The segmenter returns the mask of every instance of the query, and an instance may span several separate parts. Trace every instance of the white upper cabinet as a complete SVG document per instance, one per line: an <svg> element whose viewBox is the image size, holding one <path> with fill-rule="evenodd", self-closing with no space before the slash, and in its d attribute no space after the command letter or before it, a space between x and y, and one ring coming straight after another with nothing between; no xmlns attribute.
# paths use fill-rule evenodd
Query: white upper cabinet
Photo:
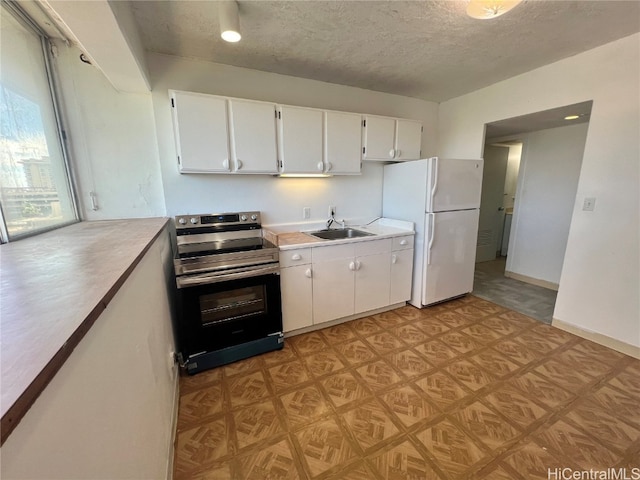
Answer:
<svg viewBox="0 0 640 480"><path fill-rule="evenodd" d="M180 172L191 173L229 172L230 168L229 141L227 125L227 102L225 98L207 95L175 91L170 91L174 129Z"/></svg>
<svg viewBox="0 0 640 480"><path fill-rule="evenodd" d="M360 174L361 167L362 131L362 116L359 114L331 111L325 111L325 149L324 168L326 173L339 174Z"/></svg>
<svg viewBox="0 0 640 480"><path fill-rule="evenodd" d="M229 99L229 117L231 146L232 168L235 173L277 173L276 119L276 105L272 103L234 99Z"/></svg>
<svg viewBox="0 0 640 480"><path fill-rule="evenodd" d="M351 175L360 173L363 160L388 161L419 159L422 130L420 122L395 118L284 105L267 102L169 90L179 168L181 173L319 174Z"/></svg>
<svg viewBox="0 0 640 480"><path fill-rule="evenodd" d="M323 155L323 111L309 108L286 106L279 106L279 141L281 166L280 173L320 173L324 172Z"/></svg>
<svg viewBox="0 0 640 480"><path fill-rule="evenodd" d="M362 156L363 160L382 160L390 161L394 160L395 154L395 134L396 122L394 118L370 116L365 116L363 127L363 142L364 150Z"/></svg>
<svg viewBox="0 0 640 480"><path fill-rule="evenodd" d="M421 150L422 124L417 121L398 119L396 121L396 133L395 137L396 141L395 146L396 155L395 160L413 160L421 158Z"/></svg>
<svg viewBox="0 0 640 480"><path fill-rule="evenodd" d="M421 147L422 127L421 123L417 121L375 116L365 116L363 126L363 160L388 161L396 161L413 160L421 158Z"/></svg>

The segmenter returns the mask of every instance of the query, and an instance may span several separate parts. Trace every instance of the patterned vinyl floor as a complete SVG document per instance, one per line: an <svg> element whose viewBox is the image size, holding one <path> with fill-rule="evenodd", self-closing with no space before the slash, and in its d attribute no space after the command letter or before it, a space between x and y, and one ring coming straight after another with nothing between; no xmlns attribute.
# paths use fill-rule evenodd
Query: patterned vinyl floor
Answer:
<svg viewBox="0 0 640 480"><path fill-rule="evenodd" d="M284 349L182 379L174 469L174 479L206 480L247 479L437 480L458 479L519 480L548 479L548 469L603 470L609 467L640 467L640 361L572 335L476 297L470 296L421 311L410 306L288 339Z"/></svg>

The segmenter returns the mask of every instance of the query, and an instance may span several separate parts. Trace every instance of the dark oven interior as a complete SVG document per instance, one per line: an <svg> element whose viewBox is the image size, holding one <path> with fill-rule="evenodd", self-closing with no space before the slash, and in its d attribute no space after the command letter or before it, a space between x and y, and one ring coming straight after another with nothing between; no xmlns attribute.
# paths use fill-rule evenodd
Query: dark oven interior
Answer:
<svg viewBox="0 0 640 480"><path fill-rule="evenodd" d="M204 352L221 349L257 340L282 331L281 303L279 275L272 274L183 288L178 291L178 306L180 331L179 336L184 358Z"/></svg>

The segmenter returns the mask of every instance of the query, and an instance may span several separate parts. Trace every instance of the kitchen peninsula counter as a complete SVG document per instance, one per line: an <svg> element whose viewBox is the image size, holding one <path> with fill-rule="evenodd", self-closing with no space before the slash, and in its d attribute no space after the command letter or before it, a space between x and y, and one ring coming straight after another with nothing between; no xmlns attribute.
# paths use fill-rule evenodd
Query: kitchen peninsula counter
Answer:
<svg viewBox="0 0 640 480"><path fill-rule="evenodd" d="M150 247L167 227L168 218L139 219L83 222L25 239L2 245L0 249L1 274L0 303L1 353L1 382L2 444L113 298Z"/></svg>

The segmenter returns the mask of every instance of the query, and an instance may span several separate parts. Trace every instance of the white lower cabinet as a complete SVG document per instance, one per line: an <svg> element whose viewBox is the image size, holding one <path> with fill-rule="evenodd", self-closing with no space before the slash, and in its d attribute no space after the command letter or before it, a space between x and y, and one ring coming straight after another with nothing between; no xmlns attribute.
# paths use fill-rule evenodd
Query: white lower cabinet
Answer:
<svg viewBox="0 0 640 480"><path fill-rule="evenodd" d="M310 326L313 324L312 297L312 268L310 264L282 268L280 278L281 282L282 302L283 328L285 332L291 331Z"/></svg>
<svg viewBox="0 0 640 480"><path fill-rule="evenodd" d="M281 278L283 321L284 331L287 332L381 308L408 300L410 296L413 261L412 236L390 238L286 251L281 253Z"/></svg>
<svg viewBox="0 0 640 480"><path fill-rule="evenodd" d="M354 308L354 275L355 267L354 256L355 250L353 242L339 245L312 248L312 264L314 272L313 297L313 315L314 325L353 314Z"/></svg>
<svg viewBox="0 0 640 480"><path fill-rule="evenodd" d="M413 261L413 249L408 250L394 251L391 255L390 290L390 295L389 304L394 304L409 300L411 296Z"/></svg>
<svg viewBox="0 0 640 480"><path fill-rule="evenodd" d="M392 239L383 239L379 240L355 243L355 309L354 313L359 313L383 307L389 304L390 280L390 267L392 243Z"/></svg>
<svg viewBox="0 0 640 480"><path fill-rule="evenodd" d="M390 283L390 266L391 252L380 254L361 257L357 257L356 261L355 284L355 313L359 313L383 307L389 305Z"/></svg>
<svg viewBox="0 0 640 480"><path fill-rule="evenodd" d="M354 308L354 271L350 267L354 259L340 258L333 260L321 261L313 264L314 275L313 294L313 323L318 324L353 314Z"/></svg>

